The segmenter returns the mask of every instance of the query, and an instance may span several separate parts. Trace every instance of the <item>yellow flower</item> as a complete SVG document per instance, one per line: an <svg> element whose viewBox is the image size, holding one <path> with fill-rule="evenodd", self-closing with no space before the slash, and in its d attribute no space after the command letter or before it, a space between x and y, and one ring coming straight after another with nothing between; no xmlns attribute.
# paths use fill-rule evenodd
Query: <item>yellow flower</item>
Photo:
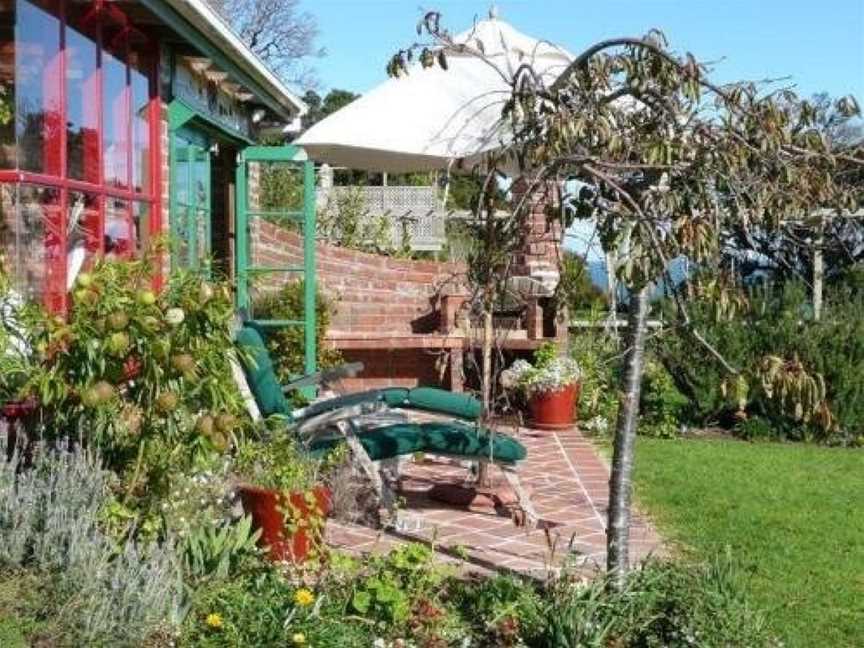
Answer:
<svg viewBox="0 0 864 648"><path fill-rule="evenodd" d="M223 620L220 614L214 613L210 613L206 618L206 624L210 627L216 629L222 628L223 624Z"/></svg>
<svg viewBox="0 0 864 648"><path fill-rule="evenodd" d="M306 639L305 634L299 632L292 635L292 642L296 645L303 645L306 643Z"/></svg>
<svg viewBox="0 0 864 648"><path fill-rule="evenodd" d="M301 588L295 592L294 597L294 602L298 605L304 607L311 605L315 602L315 595L309 590L305 588Z"/></svg>

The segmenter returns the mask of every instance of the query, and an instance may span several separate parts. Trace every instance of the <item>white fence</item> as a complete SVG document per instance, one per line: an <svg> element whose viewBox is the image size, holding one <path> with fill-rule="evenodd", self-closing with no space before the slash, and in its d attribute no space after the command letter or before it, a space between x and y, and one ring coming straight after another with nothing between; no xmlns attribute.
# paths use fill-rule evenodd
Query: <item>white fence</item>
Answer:
<svg viewBox="0 0 864 648"><path fill-rule="evenodd" d="M445 242L445 224L447 213L439 202L436 186L346 186L332 187L322 186L317 189L317 204L319 210L334 209L340 194L361 198L366 218L377 220L383 216L390 221L390 230L394 245L401 246L403 232L407 233L411 249L416 250L439 251Z"/></svg>

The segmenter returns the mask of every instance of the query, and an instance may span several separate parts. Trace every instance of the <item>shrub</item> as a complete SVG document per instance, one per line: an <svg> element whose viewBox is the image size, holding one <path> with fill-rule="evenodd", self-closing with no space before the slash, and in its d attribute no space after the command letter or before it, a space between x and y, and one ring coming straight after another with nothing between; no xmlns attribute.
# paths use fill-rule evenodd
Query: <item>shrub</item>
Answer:
<svg viewBox="0 0 864 648"><path fill-rule="evenodd" d="M304 333L301 327L282 327L270 333L267 340L268 346L275 363L277 372L281 381L287 382L304 373ZM256 302L254 310L258 318L284 320L284 319L301 320L304 315L304 297L305 285L303 281L288 282L276 292L263 294ZM316 296L316 344L317 356L316 361L319 368L326 368L336 366L342 362L342 355L336 350L327 348L324 343L325 337L335 311L335 304L319 291Z"/></svg>
<svg viewBox="0 0 864 648"><path fill-rule="evenodd" d="M110 507L116 522L125 516L139 533L164 533L163 517L156 507L172 487L172 480L224 455L248 422L243 402L233 379L229 353L232 343L233 302L228 284L216 284L190 273L173 273L159 295L151 287L152 265L148 259L132 261L101 261L77 278L71 309L66 319L36 313L26 319L31 368L21 392L39 402L39 418L47 423L44 434L86 438L90 447L98 451L105 467L116 472L121 477L120 503Z"/></svg>
<svg viewBox="0 0 864 648"><path fill-rule="evenodd" d="M543 626L543 604L541 594L536 585L526 579L511 575L495 575L471 580L457 580L451 585L449 595L453 606L471 628L473 633L488 645L501 646L517 646L537 640Z"/></svg>
<svg viewBox="0 0 864 648"><path fill-rule="evenodd" d="M735 318L718 317L712 303L699 299L690 305L691 318L704 337L735 367L743 369L742 380L732 381L719 364L711 361L694 362L694 358L705 358L705 350L690 338L679 335L664 336L653 348L688 402L683 415L695 423L716 422L733 425L742 417L734 414L743 405L743 414L762 417L771 422L775 437L851 444L864 433L864 374L859 370L864 358L864 297L852 286L837 284L828 291L821 321L813 321L806 291L802 285L790 282L781 287L764 286L751 289L747 297L747 306ZM826 395L825 406L830 409L834 422L816 411L812 417L799 416L798 405L809 406L805 394L797 395L782 406L771 390L761 388L765 365L777 360L794 372L806 374L818 384L820 375L824 380ZM808 393L814 391L802 382L798 381Z"/></svg>
<svg viewBox="0 0 864 648"><path fill-rule="evenodd" d="M374 217L366 202L362 187L347 187L332 190L331 195L323 209L319 209L317 221L319 233L329 242L338 246L369 252L384 254L391 254L395 252L394 237L390 220L385 213ZM401 235L401 247L410 249L410 243L403 228Z"/></svg>
<svg viewBox="0 0 864 648"><path fill-rule="evenodd" d="M646 361L642 387L640 409L641 414L637 431L642 435L664 438L674 438L680 434L680 421L688 402L678 390L672 378L664 366L651 357Z"/></svg>
<svg viewBox="0 0 864 648"><path fill-rule="evenodd" d="M570 335L571 353L582 370L580 400L580 428L588 432L602 434L608 432L614 423L618 405L617 373L620 365L618 358L619 351L615 340L605 332L598 330L586 329Z"/></svg>

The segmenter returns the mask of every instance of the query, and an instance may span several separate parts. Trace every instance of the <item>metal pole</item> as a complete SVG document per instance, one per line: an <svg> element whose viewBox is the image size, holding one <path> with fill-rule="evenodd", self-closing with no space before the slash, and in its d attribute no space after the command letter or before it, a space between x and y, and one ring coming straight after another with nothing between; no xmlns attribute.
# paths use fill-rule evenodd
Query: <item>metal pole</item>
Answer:
<svg viewBox="0 0 864 648"><path fill-rule="evenodd" d="M316 199L314 165L310 160L303 161L304 169L304 230L303 234L304 260L304 328L305 350L305 370L307 374L312 373L316 370L316 288L317 284L315 256L316 226Z"/></svg>

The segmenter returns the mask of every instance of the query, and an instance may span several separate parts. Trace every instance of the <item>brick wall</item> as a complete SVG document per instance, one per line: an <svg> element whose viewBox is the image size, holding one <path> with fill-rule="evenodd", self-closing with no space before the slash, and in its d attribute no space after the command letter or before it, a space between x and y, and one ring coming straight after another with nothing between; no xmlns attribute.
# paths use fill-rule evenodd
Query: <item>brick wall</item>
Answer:
<svg viewBox="0 0 864 648"><path fill-rule="evenodd" d="M336 309L328 335L328 344L340 349L346 361L362 361L366 370L357 378L343 381L343 389L353 391L391 386L428 385L461 388L461 379L452 380L449 371L453 353L461 353L462 340L439 334L441 295L462 292L460 279L464 277L464 266L458 264L396 259L337 247L319 242L316 246L317 283L323 293L334 300ZM256 265L271 266L302 265L302 240L299 234L265 221L253 222L251 235L253 260ZM264 289L275 287L272 279Z"/></svg>
<svg viewBox="0 0 864 648"><path fill-rule="evenodd" d="M318 282L324 294L336 300L337 312L330 327L333 338L349 334L372 335L378 333L399 336L438 333L440 297L443 293L458 291L465 267L458 264L398 259L341 248L319 242L316 247L316 261ZM254 264L269 266L302 265L302 240L297 232L292 232L265 221L256 221L251 232Z"/></svg>

